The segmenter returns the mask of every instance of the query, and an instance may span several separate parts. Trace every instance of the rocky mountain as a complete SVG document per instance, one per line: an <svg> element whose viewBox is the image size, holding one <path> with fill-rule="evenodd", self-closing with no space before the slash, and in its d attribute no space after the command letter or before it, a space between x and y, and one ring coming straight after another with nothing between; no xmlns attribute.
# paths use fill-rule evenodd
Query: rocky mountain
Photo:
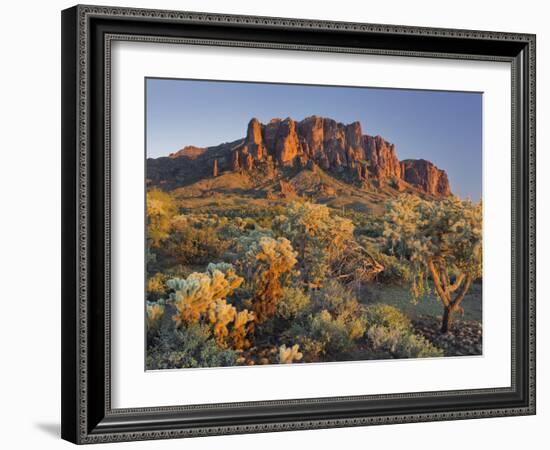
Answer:
<svg viewBox="0 0 550 450"><path fill-rule="evenodd" d="M253 173L259 170L263 173L289 169L314 169L318 167L329 173L347 174L349 178L363 183L372 182L378 189L389 183L399 191L411 186L420 191L435 197L445 197L452 194L446 172L429 161L418 159L399 160L395 146L382 137L363 134L360 123L343 124L329 118L310 116L301 121L290 119L273 119L265 125L255 118L250 120L245 137L236 141L207 148L189 146L164 158L147 159L147 176L150 183L160 185L165 184L171 188L183 186L208 176L215 176L226 171Z"/></svg>

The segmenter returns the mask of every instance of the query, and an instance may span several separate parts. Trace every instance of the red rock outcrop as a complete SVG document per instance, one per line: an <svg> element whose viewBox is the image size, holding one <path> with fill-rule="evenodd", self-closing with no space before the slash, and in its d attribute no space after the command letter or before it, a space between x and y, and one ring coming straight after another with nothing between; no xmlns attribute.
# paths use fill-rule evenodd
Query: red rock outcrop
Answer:
<svg viewBox="0 0 550 450"><path fill-rule="evenodd" d="M306 154L313 159L318 155L324 151L324 127L323 125L324 119L317 116L311 116L298 123L298 133L306 143Z"/></svg>
<svg viewBox="0 0 550 450"><path fill-rule="evenodd" d="M451 195L449 180L445 171L437 168L434 164L429 161L422 159L416 160L405 160L401 162L402 179L412 185L431 195L446 197Z"/></svg>
<svg viewBox="0 0 550 450"><path fill-rule="evenodd" d="M216 159L214 159L212 170L212 175L213 177L217 177L218 175L218 160Z"/></svg>
<svg viewBox="0 0 550 450"><path fill-rule="evenodd" d="M254 159L261 160L267 155L267 151L264 144L263 140L262 125L255 117L249 122L248 127L246 141L245 145L246 149L243 148L243 153L250 153Z"/></svg>
<svg viewBox="0 0 550 450"><path fill-rule="evenodd" d="M189 146L169 156L172 160L182 158L198 163L203 159L208 162L212 174L226 170L241 171L251 171L260 163L265 171L269 169L273 171L275 167L320 168L329 171L340 172L349 171L350 175L365 186L367 180L372 180L375 186L382 188L388 185L401 192L410 185L433 196L447 196L451 194L447 173L428 161L422 159L399 161L395 145L387 141L382 137L363 134L361 124L357 121L346 125L329 118L310 116L298 122L290 118L283 119L275 118L265 125L254 117L248 124L246 137L241 140L206 149ZM213 161L214 154L218 155L218 161Z"/></svg>
<svg viewBox="0 0 550 450"><path fill-rule="evenodd" d="M354 172L358 180L364 181L371 177L375 180L378 186L386 186L385 180L393 180L393 184L398 183L400 191L405 190L400 179L434 196L447 196L451 194L447 174L428 161L420 160L408 160L402 163L398 160L395 145L378 136L363 135L359 121L346 125L332 119L315 116L311 116L299 122L289 118L283 119L272 119L268 124L264 125L254 118L249 123L246 137L242 146L234 151L232 158L233 171L240 167L250 171L255 163L269 156L280 165L306 167L313 163L326 170L341 171L347 167Z"/></svg>
<svg viewBox="0 0 550 450"><path fill-rule="evenodd" d="M401 176L401 168L399 160L396 154L395 145L386 141L380 136L373 137L365 134L364 139L364 147L366 151L366 158L369 162L369 168L374 177L379 180L385 178L389 178L394 177L399 179Z"/></svg>
<svg viewBox="0 0 550 450"><path fill-rule="evenodd" d="M293 165L295 158L301 154L301 148L296 130L296 122L289 118L288 118L283 121L279 122L279 126L278 126L274 151L275 160L284 165Z"/></svg>
<svg viewBox="0 0 550 450"><path fill-rule="evenodd" d="M205 153L207 149L190 145L189 145L174 153L170 153L168 157L173 159L178 158L183 156L191 159L195 159L199 157Z"/></svg>

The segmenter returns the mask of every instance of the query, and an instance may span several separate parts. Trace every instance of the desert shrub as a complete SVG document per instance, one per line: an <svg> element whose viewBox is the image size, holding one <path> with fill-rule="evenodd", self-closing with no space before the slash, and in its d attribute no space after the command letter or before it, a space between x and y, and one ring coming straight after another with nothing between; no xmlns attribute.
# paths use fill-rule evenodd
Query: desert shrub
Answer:
<svg viewBox="0 0 550 450"><path fill-rule="evenodd" d="M358 304L353 292L334 280L330 280L321 288L313 292L315 302L313 306L318 311L324 309L329 310L331 313L336 314L340 313L348 304Z"/></svg>
<svg viewBox="0 0 550 450"><path fill-rule="evenodd" d="M353 293L339 283L332 280L326 284L323 288L316 292L314 296L315 300L315 308L329 311L338 323L342 324L346 329L351 340L360 339L366 333L366 319L364 306L359 303Z"/></svg>
<svg viewBox="0 0 550 450"><path fill-rule="evenodd" d="M352 351L360 334L364 332L364 328L358 334L352 324L351 328L347 323L332 316L330 312L326 310L309 315L302 320L291 325L289 329L284 332L282 336L282 340L290 344L297 343L305 356L305 361L332 360L341 360Z"/></svg>
<svg viewBox="0 0 550 450"><path fill-rule="evenodd" d="M436 347L423 337L412 333L405 333L399 342L396 349L396 354L398 358L412 358L435 357L440 357L444 356L444 350Z"/></svg>
<svg viewBox="0 0 550 450"><path fill-rule="evenodd" d="M322 344L324 354L336 356L345 352L349 352L353 347L353 340L350 335L349 331L346 327L344 323L333 318L331 314L327 310L323 310L312 317L310 324L309 334L312 339Z"/></svg>
<svg viewBox="0 0 550 450"><path fill-rule="evenodd" d="M376 351L385 351L394 352L398 342L402 335L402 331L398 329L392 329L382 326L378 325L374 325L369 328L367 335L372 348Z"/></svg>
<svg viewBox="0 0 550 450"><path fill-rule="evenodd" d="M166 296L167 292L167 288L166 283L168 277L164 274L157 272L152 276L147 279L146 288L146 296L148 301L156 301Z"/></svg>
<svg viewBox="0 0 550 450"><path fill-rule="evenodd" d="M351 220L331 215L329 208L324 205L320 205L307 202L291 202L285 211L284 215L278 217L274 220L273 227L278 234L289 239L298 252L299 268L302 274L304 281L312 287L318 287L323 283L330 269L332 262L338 259L345 250L348 243L353 240L354 225Z"/></svg>
<svg viewBox="0 0 550 450"><path fill-rule="evenodd" d="M283 238L274 239L267 237L262 237L257 241L253 242L245 256L246 260L245 265L249 274L248 279L252 281L254 288L252 307L257 322L261 323L275 314L277 305L283 294L283 287L286 279L293 275L293 269L296 263L296 253L287 239Z"/></svg>
<svg viewBox="0 0 550 450"><path fill-rule="evenodd" d="M165 341L149 348L147 355L146 364L148 369L198 368L199 367L209 367L232 366L237 364L238 353L233 350L220 348L212 338L211 331L208 327L200 324L188 325L173 330L173 334L167 346Z"/></svg>
<svg viewBox="0 0 550 450"><path fill-rule="evenodd" d="M282 290L281 297L277 305L276 312L277 316L283 319L289 320L295 318L309 306L311 301L310 297L300 289L295 287L284 287Z"/></svg>
<svg viewBox="0 0 550 450"><path fill-rule="evenodd" d="M382 219L380 216L373 214L362 214L363 217L358 221L359 225L357 231L359 235L370 238L377 239L383 236L384 224Z"/></svg>
<svg viewBox="0 0 550 450"><path fill-rule="evenodd" d="M375 277L378 281L389 284L401 284L409 281L411 277L411 273L407 262L401 260L394 256L388 255L381 252L378 252L373 255L380 263L385 268Z"/></svg>
<svg viewBox="0 0 550 450"><path fill-rule="evenodd" d="M371 348L376 352L383 354L388 354L395 358L410 358L439 357L444 356L443 350L436 347L423 337L416 335L409 330L393 329L384 326L376 325L372 325L369 329L367 334Z"/></svg>
<svg viewBox="0 0 550 450"><path fill-rule="evenodd" d="M411 281L411 276L410 267L408 261L399 258L393 255L387 254L380 250L380 245L377 241L379 240L369 239L362 236L358 238L359 243L366 249L371 256L383 266L383 270L376 274L376 280L383 283L390 284L401 284Z"/></svg>
<svg viewBox="0 0 550 450"><path fill-rule="evenodd" d="M290 345L295 343L299 345L305 361L318 361L330 359L341 360L347 358L362 341L367 329L367 324L364 307L357 300L351 291L335 281L330 281L320 289L310 294L311 299L308 305L296 316L288 329L282 333L282 341Z"/></svg>
<svg viewBox="0 0 550 450"><path fill-rule="evenodd" d="M368 325L367 337L369 348L377 355L388 355L394 358L414 358L443 356L443 350L434 346L423 337L414 334L410 321L400 310L392 306L384 304L375 304L367 307L365 314Z"/></svg>
<svg viewBox="0 0 550 450"><path fill-rule="evenodd" d="M295 337L295 341L299 346L300 350L303 355L303 361L308 362L319 362L324 360L325 346L321 342L314 339L304 334L300 334Z"/></svg>
<svg viewBox="0 0 550 450"><path fill-rule="evenodd" d="M225 215L229 218L236 220L246 221L244 218L254 219L255 224L259 226L267 229L271 228L272 222L276 217L284 213L285 207L280 205L271 204L269 208L249 207L244 206L238 209L225 211Z"/></svg>
<svg viewBox="0 0 550 450"><path fill-rule="evenodd" d="M386 304L378 303L376 304L370 305L365 308L365 315L369 327L374 326L381 326L393 330L399 330L404 331L410 329L411 325L410 321L406 315L401 312L398 308Z"/></svg>
<svg viewBox="0 0 550 450"><path fill-rule="evenodd" d="M186 264L205 264L209 261L219 259L223 257L231 242L220 238L220 227L222 226L219 220L205 216L180 215L173 218L171 222L171 232L169 238L164 240L162 248L157 251L166 258L169 265Z"/></svg>
<svg viewBox="0 0 550 450"><path fill-rule="evenodd" d="M161 320L165 312L165 305L163 301L156 302L152 302L148 301L146 304L146 318L147 332L149 336L153 336L158 332Z"/></svg>
<svg viewBox="0 0 550 450"><path fill-rule="evenodd" d="M168 193L155 188L148 191L146 195L147 236L150 245L154 247L158 247L162 241L170 236L171 226L171 219L177 212L177 208L173 197Z"/></svg>

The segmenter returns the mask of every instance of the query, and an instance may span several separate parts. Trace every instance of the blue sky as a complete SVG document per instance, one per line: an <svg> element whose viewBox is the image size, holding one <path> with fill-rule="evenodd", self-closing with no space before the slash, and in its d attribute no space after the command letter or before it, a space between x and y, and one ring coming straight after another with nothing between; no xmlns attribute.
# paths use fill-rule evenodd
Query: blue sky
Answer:
<svg viewBox="0 0 550 450"><path fill-rule="evenodd" d="M360 121L364 134L378 135L395 144L399 159L420 158L429 160L448 173L452 191L464 198L469 197L476 201L482 196L482 93L410 90L355 87L340 87L164 79L150 79L146 80L147 157L165 156L187 145L211 146L245 137L248 122L254 116L264 123L275 117L299 120L311 115L329 117L344 123Z"/></svg>

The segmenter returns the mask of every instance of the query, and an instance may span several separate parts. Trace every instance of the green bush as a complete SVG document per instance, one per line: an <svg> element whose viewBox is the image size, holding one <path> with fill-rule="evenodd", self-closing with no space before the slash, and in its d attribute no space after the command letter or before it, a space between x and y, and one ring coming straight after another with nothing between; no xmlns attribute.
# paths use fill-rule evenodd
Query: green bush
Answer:
<svg viewBox="0 0 550 450"><path fill-rule="evenodd" d="M393 330L398 330L402 331L409 330L411 326L410 321L406 315L401 312L398 308L390 305L378 303L379 304L370 305L365 308L365 312L366 318L369 328L373 326L381 326Z"/></svg>
<svg viewBox="0 0 550 450"><path fill-rule="evenodd" d="M374 325L369 328L367 334L370 346L374 352L381 354L389 354L394 358L408 358L439 357L444 356L443 350L434 346L423 337L413 334L411 330L393 329L378 325Z"/></svg>
<svg viewBox="0 0 550 450"><path fill-rule="evenodd" d="M330 273L332 263L340 260L353 241L354 226L351 220L343 218L332 213L331 209L324 205L305 202L291 202L286 209L284 214L274 219L273 226L275 233L288 239L296 250L299 263L298 265L303 281L312 288L321 287Z"/></svg>
<svg viewBox="0 0 550 450"><path fill-rule="evenodd" d="M384 267L382 271L376 275L376 280L382 283L391 284L403 284L409 282L411 279L411 275L409 263L392 255L387 254L380 250L374 240L361 237L359 241L368 251L374 259Z"/></svg>
<svg viewBox="0 0 550 450"><path fill-rule="evenodd" d="M321 289L315 294L315 307L319 310L328 310L337 322L345 327L351 340L362 338L366 331L366 319L364 306L359 303L353 293L335 281L330 281Z"/></svg>
<svg viewBox="0 0 550 450"><path fill-rule="evenodd" d="M181 327L173 330L173 336L168 342L164 341L148 349L146 364L148 370L161 369L186 368L235 366L238 354L234 351L220 348L212 337L209 328L202 325L196 324L194 325Z"/></svg>
<svg viewBox="0 0 550 450"><path fill-rule="evenodd" d="M295 319L291 326L284 334L287 343L298 343L306 361L327 360L343 360L352 352L359 341L366 334L366 322L364 308L350 291L335 281L330 281L322 288L312 293L309 305L302 310L302 314Z"/></svg>
<svg viewBox="0 0 550 450"><path fill-rule="evenodd" d="M219 259L224 256L225 252L231 243L227 241L220 239L218 227L205 224L199 224L184 216L179 216L173 222L172 228L173 230L169 238L165 240L162 247L158 252L166 258L168 264L172 266L180 264L191 264L195 265L200 264L206 264L210 261Z"/></svg>
<svg viewBox="0 0 550 450"><path fill-rule="evenodd" d="M411 279L411 275L409 267L407 263L393 256L379 252L373 256L378 262L384 266L384 270L377 275L376 279L381 282L391 284L403 284Z"/></svg>
<svg viewBox="0 0 550 450"><path fill-rule="evenodd" d="M324 309L328 310L334 314L339 314L351 305L354 308L360 307L353 293L335 280L330 280L321 288L315 291L313 295L315 301L314 306L316 311L320 311Z"/></svg>
<svg viewBox="0 0 550 450"><path fill-rule="evenodd" d="M369 305L366 309L366 318L368 325L367 338L370 349L377 355L383 355L387 354L394 358L410 358L433 357L443 356L444 351L434 346L423 337L414 334L410 321L400 310L392 306L384 304Z"/></svg>
<svg viewBox="0 0 550 450"><path fill-rule="evenodd" d="M337 359L339 355L345 352L349 352L353 347L353 341L347 328L341 321L335 320L326 309L315 315L311 318L309 333L311 339L318 342L322 345L323 353L331 356Z"/></svg>
<svg viewBox="0 0 550 450"><path fill-rule="evenodd" d="M325 360L324 356L325 352L325 347L323 343L308 336L302 334L295 337L295 343L299 345L300 350L303 355L303 362L320 362Z"/></svg>
<svg viewBox="0 0 550 450"><path fill-rule="evenodd" d="M287 320L293 319L302 313L310 304L311 298L300 289L295 287L284 287L282 290L282 296L277 305L277 309L276 313L278 317Z"/></svg>

